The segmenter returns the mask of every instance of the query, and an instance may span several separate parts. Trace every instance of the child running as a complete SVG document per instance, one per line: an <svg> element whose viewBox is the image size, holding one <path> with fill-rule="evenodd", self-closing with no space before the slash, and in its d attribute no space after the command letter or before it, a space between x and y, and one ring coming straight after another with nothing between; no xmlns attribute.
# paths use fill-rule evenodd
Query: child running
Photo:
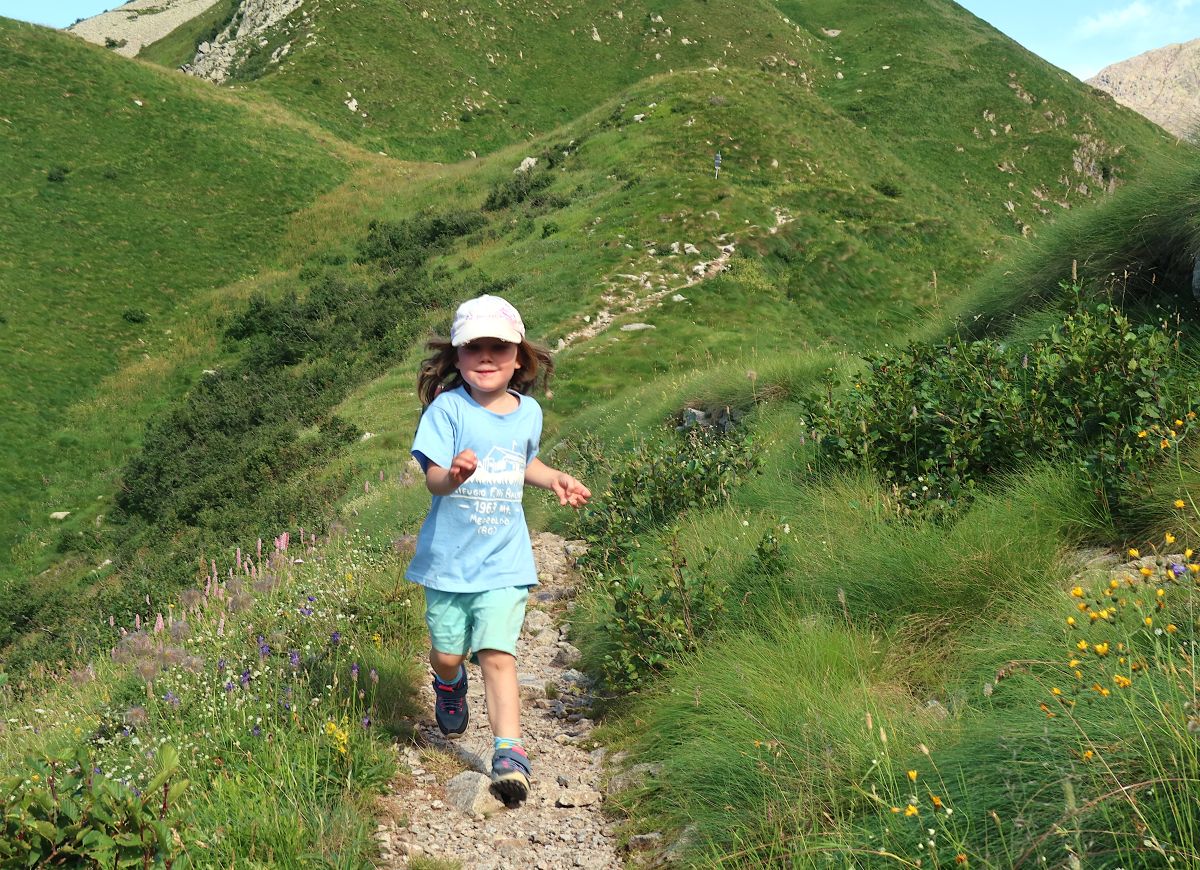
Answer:
<svg viewBox="0 0 1200 870"><path fill-rule="evenodd" d="M538 582L521 501L525 484L554 491L561 504L579 508L589 500L591 491L571 475L548 466L537 458L542 422L541 407L527 394L538 381L543 386L554 368L548 351L527 341L518 310L499 296L483 295L459 305L454 318L449 342L439 338L426 345L433 354L422 363L417 390L424 408L412 449L434 499L419 534L407 578L425 587L427 622L431 637L430 663L434 673L435 719L444 735L463 734L468 724L466 659L469 653L482 671L488 718L494 738L491 790L508 805L514 807L529 796L531 764L522 742L519 692L515 653L530 587Z"/></svg>

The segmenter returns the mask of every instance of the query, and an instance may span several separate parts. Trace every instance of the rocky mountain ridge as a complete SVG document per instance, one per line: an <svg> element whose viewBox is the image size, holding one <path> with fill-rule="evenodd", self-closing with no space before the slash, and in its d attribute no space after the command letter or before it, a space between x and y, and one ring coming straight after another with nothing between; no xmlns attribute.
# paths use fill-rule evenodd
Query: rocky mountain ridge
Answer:
<svg viewBox="0 0 1200 870"><path fill-rule="evenodd" d="M211 8L219 0L132 0L116 8L79 21L68 27L67 31L88 41L105 46L126 57L135 57L142 48L163 38L177 28Z"/></svg>
<svg viewBox="0 0 1200 870"><path fill-rule="evenodd" d="M1120 103L1138 112L1180 138L1194 138L1200 115L1200 38L1152 50L1104 68L1086 82L1110 94Z"/></svg>

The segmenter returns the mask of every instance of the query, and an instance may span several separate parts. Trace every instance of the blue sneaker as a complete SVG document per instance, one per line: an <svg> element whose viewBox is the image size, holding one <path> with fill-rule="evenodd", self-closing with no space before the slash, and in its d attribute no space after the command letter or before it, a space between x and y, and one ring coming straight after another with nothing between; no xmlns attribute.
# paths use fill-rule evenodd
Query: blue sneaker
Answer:
<svg viewBox="0 0 1200 870"><path fill-rule="evenodd" d="M446 684L435 676L433 687L435 694L435 720L443 735L459 735L465 732L469 718L467 699L467 691L468 683L466 671L463 667L460 679L452 684Z"/></svg>
<svg viewBox="0 0 1200 870"><path fill-rule="evenodd" d="M492 761L492 783L490 789L493 794L510 808L518 805L527 799L530 787L531 765L525 750L519 746L495 750Z"/></svg>

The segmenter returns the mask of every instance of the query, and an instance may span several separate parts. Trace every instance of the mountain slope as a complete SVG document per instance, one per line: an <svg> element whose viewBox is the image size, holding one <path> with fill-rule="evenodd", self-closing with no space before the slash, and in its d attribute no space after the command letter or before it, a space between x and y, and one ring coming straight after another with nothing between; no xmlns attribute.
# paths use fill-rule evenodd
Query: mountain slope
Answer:
<svg viewBox="0 0 1200 870"><path fill-rule="evenodd" d="M90 398L98 382L147 351L171 342L169 327L198 294L266 267L292 213L347 175L346 157L297 128L268 123L203 85L122 59L72 37L0 18L0 51L5 57L6 85L0 97L0 159L9 171L4 208L0 212L0 346L0 394L5 396L0 422L0 526L5 532L0 564L15 541L52 511L80 506L39 504L39 496L62 468L71 468L78 439L50 440L75 403Z"/></svg>
<svg viewBox="0 0 1200 870"><path fill-rule="evenodd" d="M1200 39L1155 49L1106 67L1087 81L1093 86L1112 95L1118 102L1140 113L1180 138L1193 136L1200 117Z"/></svg>

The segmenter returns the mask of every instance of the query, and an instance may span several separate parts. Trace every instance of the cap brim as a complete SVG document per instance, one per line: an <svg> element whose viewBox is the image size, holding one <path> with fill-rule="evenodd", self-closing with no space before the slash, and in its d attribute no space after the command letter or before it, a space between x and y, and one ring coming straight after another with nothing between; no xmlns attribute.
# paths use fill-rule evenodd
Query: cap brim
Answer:
<svg viewBox="0 0 1200 870"><path fill-rule="evenodd" d="M460 333L452 337L452 346L458 347L480 338L494 338L515 344L520 344L524 337L507 320L497 319L480 319L469 322Z"/></svg>

